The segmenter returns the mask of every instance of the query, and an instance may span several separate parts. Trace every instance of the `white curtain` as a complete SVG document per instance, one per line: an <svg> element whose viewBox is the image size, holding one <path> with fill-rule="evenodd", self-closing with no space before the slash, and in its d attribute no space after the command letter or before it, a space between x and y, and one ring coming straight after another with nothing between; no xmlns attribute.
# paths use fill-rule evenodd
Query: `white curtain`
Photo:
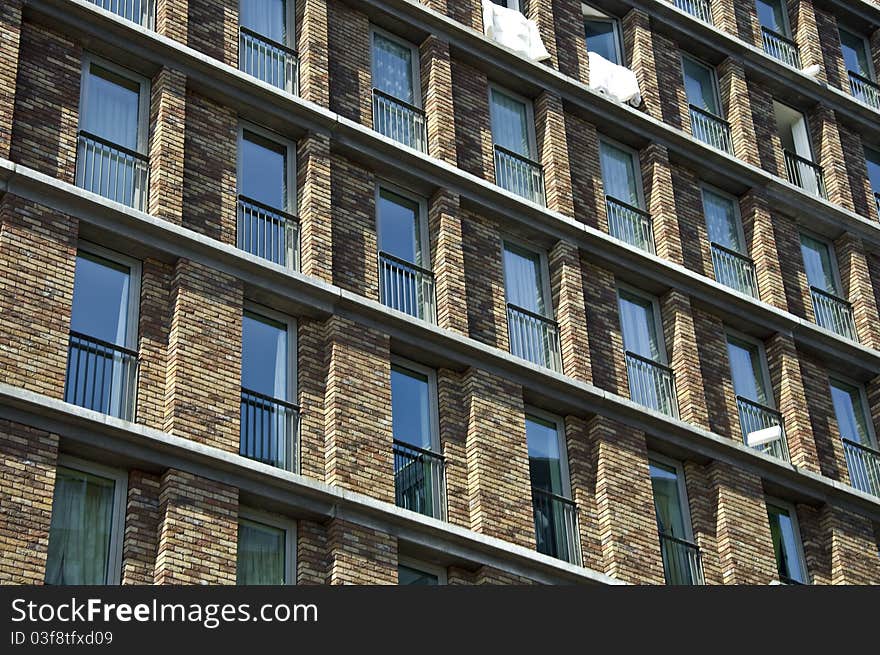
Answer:
<svg viewBox="0 0 880 655"><path fill-rule="evenodd" d="M240 24L278 43L286 44L286 13L285 0L241 0L241 7Z"/></svg>
<svg viewBox="0 0 880 655"><path fill-rule="evenodd" d="M756 347L729 340L727 344L735 394L755 402L766 405L767 399L759 353Z"/></svg>
<svg viewBox="0 0 880 655"><path fill-rule="evenodd" d="M703 195L704 211L706 219L708 234L710 240L734 251L743 252L738 226L738 218L733 200L705 189Z"/></svg>
<svg viewBox="0 0 880 655"><path fill-rule="evenodd" d="M87 108L83 121L83 129L125 148L136 150L138 145L138 128L139 86L96 65L92 65L87 81Z"/></svg>
<svg viewBox="0 0 880 655"><path fill-rule="evenodd" d="M651 462L650 471L655 507L659 529L661 533L681 539L686 539L684 518L682 510L681 499L679 495L679 484L677 474L674 469Z"/></svg>
<svg viewBox="0 0 880 655"><path fill-rule="evenodd" d="M111 532L114 489L114 481L59 467L56 475L45 582L51 585L87 585L106 584Z"/></svg>
<svg viewBox="0 0 880 655"><path fill-rule="evenodd" d="M625 349L639 355L660 362L660 352L652 302L621 292L619 303L624 345Z"/></svg>
<svg viewBox="0 0 880 655"><path fill-rule="evenodd" d="M507 301L529 311L543 315L545 310L543 295L543 283L540 270L540 257L535 253L530 253L505 244L504 253L504 260Z"/></svg>
<svg viewBox="0 0 880 655"><path fill-rule="evenodd" d="M525 157L531 158L532 154L530 149L526 107L524 103L494 89L492 91L491 115L492 131L495 143Z"/></svg>
<svg viewBox="0 0 880 655"><path fill-rule="evenodd" d="M242 585L280 585L285 583L285 530L249 521L241 521L239 525L238 538L237 573L237 584Z"/></svg>
<svg viewBox="0 0 880 655"><path fill-rule="evenodd" d="M870 447L872 445L869 438L865 414L858 389L832 381L831 386L832 400L840 435L844 438Z"/></svg>
<svg viewBox="0 0 880 655"><path fill-rule="evenodd" d="M639 205L636 182L635 167L631 153L603 142L600 149L603 180L606 195L610 196L635 206Z"/></svg>
<svg viewBox="0 0 880 655"><path fill-rule="evenodd" d="M374 87L400 100L414 105L412 53L410 48L394 42L378 34L374 34L373 63L373 83Z"/></svg>
<svg viewBox="0 0 880 655"><path fill-rule="evenodd" d="M710 69L687 58L683 58L684 79L687 99L690 104L720 117L720 114L716 99L715 84L713 75Z"/></svg>
<svg viewBox="0 0 880 655"><path fill-rule="evenodd" d="M801 248L808 281L810 285L832 294L837 294L837 287L833 272L829 248L821 242L805 235L801 235Z"/></svg>

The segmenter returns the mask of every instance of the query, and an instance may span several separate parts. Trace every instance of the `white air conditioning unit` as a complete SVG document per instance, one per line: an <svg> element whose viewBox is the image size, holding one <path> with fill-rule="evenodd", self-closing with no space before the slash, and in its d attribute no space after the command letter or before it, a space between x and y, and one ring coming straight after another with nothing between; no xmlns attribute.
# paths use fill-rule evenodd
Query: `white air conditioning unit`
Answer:
<svg viewBox="0 0 880 655"><path fill-rule="evenodd" d="M776 441L782 437L782 427L777 425L748 433L746 439L747 445L754 448Z"/></svg>

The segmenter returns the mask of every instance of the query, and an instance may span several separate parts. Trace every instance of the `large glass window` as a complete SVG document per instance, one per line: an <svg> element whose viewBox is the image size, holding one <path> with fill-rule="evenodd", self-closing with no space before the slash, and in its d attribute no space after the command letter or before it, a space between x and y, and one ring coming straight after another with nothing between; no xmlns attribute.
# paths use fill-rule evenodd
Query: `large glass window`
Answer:
<svg viewBox="0 0 880 655"><path fill-rule="evenodd" d="M641 191L639 167L633 152L619 147L603 140L600 144L600 158L604 188L606 195L634 206L641 207Z"/></svg>
<svg viewBox="0 0 880 655"><path fill-rule="evenodd" d="M381 91L407 103L415 105L419 104L416 91L414 68L414 59L412 47L373 31L373 61L372 76L373 86Z"/></svg>
<svg viewBox="0 0 880 655"><path fill-rule="evenodd" d="M727 346L735 394L762 405L768 405L770 398L767 392L764 370L763 352L756 344L728 335Z"/></svg>
<svg viewBox="0 0 880 655"><path fill-rule="evenodd" d="M288 399L289 360L287 324L250 312L244 312L242 328L242 386L248 389L274 398Z"/></svg>
<svg viewBox="0 0 880 655"><path fill-rule="evenodd" d="M295 51L291 49L294 31L293 26L293 0L240 0L240 12L239 16L240 28L239 61L241 70L269 84L283 89L289 92L295 92L297 63Z"/></svg>
<svg viewBox="0 0 880 655"><path fill-rule="evenodd" d="M287 541L288 537L286 529L247 519L241 518L238 526L237 585L282 585L290 582L287 578L288 565L287 560L288 546Z"/></svg>
<svg viewBox="0 0 880 655"><path fill-rule="evenodd" d="M490 92L491 104L491 124L494 143L523 157L533 159L533 132L534 128L529 107L525 102L493 87Z"/></svg>
<svg viewBox="0 0 880 655"><path fill-rule="evenodd" d="M810 285L828 293L838 295L839 291L831 251L828 244L802 233L800 239L802 253L808 281Z"/></svg>
<svg viewBox="0 0 880 655"><path fill-rule="evenodd" d="M504 260L505 287L508 302L531 312L545 315L546 306L545 299L545 283L541 258L539 253L533 252L505 241L503 250Z"/></svg>
<svg viewBox="0 0 880 655"><path fill-rule="evenodd" d="M534 415L526 415L526 429L529 457L530 476L532 487L561 496L568 496L567 465L564 461L564 457L558 425L553 421L547 420Z"/></svg>
<svg viewBox="0 0 880 655"><path fill-rule="evenodd" d="M684 474L680 464L652 458L649 462L649 466L665 576L667 584L676 585L704 584L704 579L699 548L694 543L684 485Z"/></svg>
<svg viewBox="0 0 880 655"><path fill-rule="evenodd" d="M243 129L240 145L239 193L270 207L284 211L288 211L288 150L287 146L248 129Z"/></svg>
<svg viewBox="0 0 880 655"><path fill-rule="evenodd" d="M140 98L141 86L139 82L93 62L87 65L85 81L83 111L81 117L81 125L83 130L119 146L132 150L137 150L141 140L140 119Z"/></svg>
<svg viewBox="0 0 880 655"><path fill-rule="evenodd" d="M865 147L864 152L865 150L866 165L868 173L868 177L873 191L878 198L877 203L879 212L880 210L880 152L871 148Z"/></svg>
<svg viewBox="0 0 880 655"><path fill-rule="evenodd" d="M794 508L786 503L767 501L767 508L771 534L780 582L791 584L807 584L806 570L803 560L801 540Z"/></svg>
<svg viewBox="0 0 880 655"><path fill-rule="evenodd" d="M280 44L288 44L288 17L286 0L240 0L240 25Z"/></svg>
<svg viewBox="0 0 880 655"><path fill-rule="evenodd" d="M869 54L867 43L864 37L860 35L840 27L839 32L843 57L847 70L870 80L874 80L873 69Z"/></svg>
<svg viewBox="0 0 880 655"><path fill-rule="evenodd" d="M870 447L874 446L872 436L873 432L869 426L870 420L865 409L862 390L857 386L832 378L830 384L832 401L840 434L844 439Z"/></svg>
<svg viewBox="0 0 880 655"><path fill-rule="evenodd" d="M586 46L588 52L593 52L616 65L623 65L623 62L619 22L616 18L589 6L584 5L583 11Z"/></svg>
<svg viewBox="0 0 880 655"><path fill-rule="evenodd" d="M658 318L656 314L655 304L652 299L646 298L621 288L619 292L619 307L624 347L627 351L654 361L665 363L666 355L658 328Z"/></svg>
<svg viewBox="0 0 880 655"><path fill-rule="evenodd" d="M783 0L756 0L756 6L759 23L764 27L784 36L790 36L787 13Z"/></svg>
<svg viewBox="0 0 880 655"><path fill-rule="evenodd" d="M685 86L688 102L692 105L719 117L723 116L718 95L716 77L714 69L688 56L683 56L682 60Z"/></svg>
<svg viewBox="0 0 880 655"><path fill-rule="evenodd" d="M428 586L436 586L441 584L440 575L423 570L414 565L398 564L398 585L405 585Z"/></svg>
<svg viewBox="0 0 880 655"><path fill-rule="evenodd" d="M729 196L704 187L702 191L703 204L709 240L726 248L742 254L746 252L742 238L740 217L735 200Z"/></svg>

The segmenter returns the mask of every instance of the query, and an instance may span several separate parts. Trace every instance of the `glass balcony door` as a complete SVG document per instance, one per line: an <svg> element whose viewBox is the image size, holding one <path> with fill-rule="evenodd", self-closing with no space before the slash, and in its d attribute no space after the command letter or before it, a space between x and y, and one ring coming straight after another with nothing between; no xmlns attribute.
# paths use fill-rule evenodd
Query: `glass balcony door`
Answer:
<svg viewBox="0 0 880 655"><path fill-rule="evenodd" d="M287 552L288 554L287 533L285 529L252 520L240 518L238 528L237 569L237 585L282 585L290 582L287 578L288 571Z"/></svg>
<svg viewBox="0 0 880 655"><path fill-rule="evenodd" d="M490 115L495 154L495 169L496 183L504 189L528 199L538 204L544 204L543 175L541 165L536 162L537 152L534 130L534 118L531 104L520 98L491 86L490 91Z"/></svg>
<svg viewBox="0 0 880 655"><path fill-rule="evenodd" d="M805 234L801 234L800 239L802 256L810 289L816 323L821 326L849 339L856 340L855 326L851 306L842 296L834 255L830 246L824 242Z"/></svg>
<svg viewBox="0 0 880 655"><path fill-rule="evenodd" d="M786 8L782 0L756 0L755 4L760 25L781 35L790 38L791 36Z"/></svg>
<svg viewBox="0 0 880 655"><path fill-rule="evenodd" d="M296 92L296 79L297 57L292 47L293 37L293 0L240 0L240 33L239 56L241 70L267 83L290 92Z"/></svg>
<svg viewBox="0 0 880 655"><path fill-rule="evenodd" d="M867 170L871 188L874 196L873 200L876 207L878 220L880 217L880 153L876 150L866 147L864 150Z"/></svg>
<svg viewBox="0 0 880 655"><path fill-rule="evenodd" d="M871 419L867 412L864 391L858 386L836 379L831 379L830 384L831 396L840 435L844 445L844 453L852 486L869 494L880 496L880 453L878 449Z"/></svg>
<svg viewBox="0 0 880 655"><path fill-rule="evenodd" d="M786 584L808 584L807 575L803 555L802 545L795 511L793 507L786 503L768 502L767 507L771 535L780 581Z"/></svg>
<svg viewBox="0 0 880 655"><path fill-rule="evenodd" d="M734 198L705 187L702 191L703 206L716 281L752 297L758 298L757 281L753 263L748 256L737 203Z"/></svg>
<svg viewBox="0 0 880 655"><path fill-rule="evenodd" d="M639 165L636 153L602 139L600 143L600 160L607 210L609 234L645 251L654 252L654 246L652 228L650 216L644 209Z"/></svg>
<svg viewBox="0 0 880 655"><path fill-rule="evenodd" d="M374 129L384 135L422 152L426 151L425 120L420 89L418 52L415 47L374 28L372 34L372 71L374 122Z"/></svg>
<svg viewBox="0 0 880 655"><path fill-rule="evenodd" d="M652 459L649 463L655 509L661 543L661 551L667 584L674 585L683 585L704 584L699 549L694 542L684 487L684 478L680 466Z"/></svg>
<svg viewBox="0 0 880 655"><path fill-rule="evenodd" d="M582 5L583 9L586 51L596 53L608 61L618 65L623 65L623 60L619 21L614 17L586 5Z"/></svg>

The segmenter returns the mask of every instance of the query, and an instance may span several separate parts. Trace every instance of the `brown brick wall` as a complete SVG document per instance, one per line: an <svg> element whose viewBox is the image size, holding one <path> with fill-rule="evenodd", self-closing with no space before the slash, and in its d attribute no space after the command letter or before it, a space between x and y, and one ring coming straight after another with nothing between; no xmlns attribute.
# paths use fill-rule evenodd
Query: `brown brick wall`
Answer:
<svg viewBox="0 0 880 655"><path fill-rule="evenodd" d="M879 217L873 189L868 176L865 154L861 136L841 124L839 127L841 144L843 152L849 187L851 192L854 209L857 213L871 221L877 221Z"/></svg>
<svg viewBox="0 0 880 655"><path fill-rule="evenodd" d="M367 16L339 0L328 0L328 17L327 49L330 54L329 60L329 108L345 117L372 128L371 46L370 25Z"/></svg>
<svg viewBox="0 0 880 655"><path fill-rule="evenodd" d="M559 240L551 250L548 257L552 292L552 300L558 322L563 369L566 375L583 382L592 383L589 337L585 330L586 322L586 310L584 300L583 274L581 268L580 252L574 245Z"/></svg>
<svg viewBox="0 0 880 655"><path fill-rule="evenodd" d="M297 174L300 233L300 268L303 273L320 279L326 282L333 282L333 269L332 244L333 238L331 184L331 166L329 138L323 135L311 134L299 141L297 149Z"/></svg>
<svg viewBox="0 0 880 655"><path fill-rule="evenodd" d="M470 337L480 342L506 350L508 346L508 338L502 258L502 244L495 223L466 210L462 215L462 235L464 268L467 294L467 310L468 330Z"/></svg>
<svg viewBox="0 0 880 655"><path fill-rule="evenodd" d="M620 326L616 285L614 277L610 272L591 263L582 255L581 264L585 294L586 326L590 341L590 356L593 384L603 389L629 397L628 381L623 353L623 341Z"/></svg>
<svg viewBox="0 0 880 655"><path fill-rule="evenodd" d="M375 197L375 178L372 172L338 155L331 155L332 172L331 183L331 220L333 252L333 283L342 288L379 301L378 260Z"/></svg>
<svg viewBox="0 0 880 655"><path fill-rule="evenodd" d="M151 170L149 196L149 213L178 224L182 223L185 141L185 134L193 134L186 127L186 76L181 72L164 66L153 78L151 82L149 158Z"/></svg>
<svg viewBox="0 0 880 655"><path fill-rule="evenodd" d="M420 46L421 92L424 99L424 109L426 114L427 150L430 155L454 166L457 160L455 134L449 127L454 115L452 76L452 68L449 43L430 35Z"/></svg>
<svg viewBox="0 0 880 655"><path fill-rule="evenodd" d="M573 218L574 212L572 197L572 184L562 100L559 96L545 91L539 94L534 103L537 147L543 170L547 208Z"/></svg>
<svg viewBox="0 0 880 655"><path fill-rule="evenodd" d="M701 275L715 279L703 205L700 179L694 172L679 165L671 165L670 169L674 204L674 214L677 218L683 262L686 267Z"/></svg>
<svg viewBox="0 0 880 655"><path fill-rule="evenodd" d="M830 201L852 211L854 207L845 160L839 125L836 114L833 110L822 105L816 105L807 115L813 145L815 161L821 165L824 173L826 192Z"/></svg>
<svg viewBox="0 0 880 655"><path fill-rule="evenodd" d="M643 186L645 197L646 207L651 215L656 252L658 256L678 264L683 263L682 236L676 210L670 161L666 147L659 144L651 144L639 153Z"/></svg>
<svg viewBox="0 0 880 655"><path fill-rule="evenodd" d="M705 392L708 426L711 431L738 441L742 441L740 424L735 399L727 349L725 328L720 319L702 310L693 309L695 339L699 345L699 359Z"/></svg>
<svg viewBox="0 0 880 655"><path fill-rule="evenodd" d="M451 67L455 134L457 155L457 164L460 169L481 178L494 181L494 159L490 117L488 80L485 75L473 68L453 58Z"/></svg>
<svg viewBox="0 0 880 655"><path fill-rule="evenodd" d="M445 459L445 472L447 507L447 519L450 523L464 527L471 527L468 483L468 456L467 451L468 417L462 377L460 373L447 369L438 369L437 374L437 385L440 440L442 453Z"/></svg>
<svg viewBox="0 0 880 655"><path fill-rule="evenodd" d="M431 238L432 271L434 275L437 317L437 324L442 327L464 335L468 335L467 292L465 277L462 226L462 212L459 196L445 189L439 189L428 201L428 228Z"/></svg>
<svg viewBox="0 0 880 655"><path fill-rule="evenodd" d="M333 585L358 584L397 584L397 540L392 536L373 529L351 523L341 518L335 518L327 523L328 569L327 583Z"/></svg>
<svg viewBox="0 0 880 655"><path fill-rule="evenodd" d="M755 123L752 112L750 86L742 62L727 57L717 68L717 74L723 110L730 125L733 150L736 156L751 165L761 166L760 147L757 139Z"/></svg>
<svg viewBox="0 0 880 655"><path fill-rule="evenodd" d="M328 567L327 554L327 531L325 525L307 520L299 520L297 524L297 553L296 560L297 568L296 585L321 585L326 583Z"/></svg>
<svg viewBox="0 0 880 655"><path fill-rule="evenodd" d="M0 7L0 30L5 36L0 42L0 157L9 158L13 126L13 114L15 105L17 74L19 66L19 53L22 24L21 5L20 0L11 0Z"/></svg>
<svg viewBox="0 0 880 655"><path fill-rule="evenodd" d="M680 418L691 424L708 429L708 411L694 317L690 299L679 291L671 290L660 299L661 310L666 347L669 357L669 364L675 372L675 384Z"/></svg>
<svg viewBox="0 0 880 655"><path fill-rule="evenodd" d="M872 526L869 520L845 510L825 505L820 517L820 523L824 532L825 543L830 545L831 584L880 584L880 562Z"/></svg>
<svg viewBox="0 0 880 655"><path fill-rule="evenodd" d="M716 520L716 496L710 492L709 477L710 473L709 466L686 460L683 464L692 530L695 542L699 548L705 581L710 585L724 584L718 545L718 526Z"/></svg>
<svg viewBox="0 0 880 655"><path fill-rule="evenodd" d="M326 390L327 367L324 321L305 318L299 318L297 322L297 377L298 403L301 407L299 443L299 469L301 474L323 482L325 474L325 425L324 402Z"/></svg>
<svg viewBox="0 0 880 655"><path fill-rule="evenodd" d="M194 49L233 67L238 68L239 24L239 3L235 0L187 0L187 45Z"/></svg>
<svg viewBox="0 0 880 655"><path fill-rule="evenodd" d="M165 421L166 387L166 376L168 361L168 348L171 317L171 301L170 290L174 270L172 266L154 259L145 259L141 266L141 283L139 311L137 414L137 422L156 429L163 429Z"/></svg>
<svg viewBox="0 0 880 655"><path fill-rule="evenodd" d="M740 210L747 249L753 259L760 300L784 311L788 310L788 305L780 260L776 244L776 227L770 212L770 203L761 191L752 189L740 199Z"/></svg>
<svg viewBox="0 0 880 655"><path fill-rule="evenodd" d="M803 352L799 352L802 385L804 390L803 402L808 409L811 426L820 472L833 479L845 482L849 480L847 466L831 397L829 373L822 364Z"/></svg>
<svg viewBox="0 0 880 655"><path fill-rule="evenodd" d="M852 305L857 337L862 344L875 350L880 349L880 321L878 321L878 306L876 300L876 293L871 279L865 247L861 239L850 234L845 234L834 243L842 286L842 294Z"/></svg>
<svg viewBox="0 0 880 655"><path fill-rule="evenodd" d="M122 556L122 584L153 584L156 564L158 541L161 478L138 470L131 470L128 475L128 488Z"/></svg>
<svg viewBox="0 0 880 655"><path fill-rule="evenodd" d="M608 232L605 198L599 156L599 139L595 126L569 113L565 115L566 135L569 151L568 155L571 168L571 174L574 216L580 221L601 231Z"/></svg>
<svg viewBox="0 0 880 655"><path fill-rule="evenodd" d="M300 92L301 97L324 107L329 107L329 82L328 19L329 11L328 4L334 0L300 0L296 5L295 27L296 31L299 68Z"/></svg>
<svg viewBox="0 0 880 655"><path fill-rule="evenodd" d="M596 502L596 480L597 472L594 460L594 445L590 435L590 421L578 416L565 416L565 436L572 494L572 500L576 503L582 556L584 566L597 570L605 570L602 542L600 538L599 517Z"/></svg>

